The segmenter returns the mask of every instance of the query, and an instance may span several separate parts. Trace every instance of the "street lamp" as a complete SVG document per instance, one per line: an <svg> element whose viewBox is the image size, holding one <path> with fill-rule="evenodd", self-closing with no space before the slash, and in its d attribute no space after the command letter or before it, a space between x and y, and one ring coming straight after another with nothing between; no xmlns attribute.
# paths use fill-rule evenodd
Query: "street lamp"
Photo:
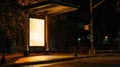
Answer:
<svg viewBox="0 0 120 67"><path fill-rule="evenodd" d="M95 53L95 49L93 43L93 9L95 8L105 1L105 0L100 1L100 2L93 6L92 1L93 0L90 0L90 26L91 38L91 46L89 50L89 55L94 55Z"/></svg>
<svg viewBox="0 0 120 67"><path fill-rule="evenodd" d="M74 46L74 54L75 58L78 54L77 53L77 49L78 51L77 47L80 43L81 39L80 37L77 37L77 42ZM76 39L75 38L75 40L76 40Z"/></svg>
<svg viewBox="0 0 120 67"><path fill-rule="evenodd" d="M89 54L92 55L96 54L95 53L95 49L93 43L93 14L92 10L93 10L92 4L92 0L90 0L90 24L91 28L90 26L91 38L91 46L89 50Z"/></svg>

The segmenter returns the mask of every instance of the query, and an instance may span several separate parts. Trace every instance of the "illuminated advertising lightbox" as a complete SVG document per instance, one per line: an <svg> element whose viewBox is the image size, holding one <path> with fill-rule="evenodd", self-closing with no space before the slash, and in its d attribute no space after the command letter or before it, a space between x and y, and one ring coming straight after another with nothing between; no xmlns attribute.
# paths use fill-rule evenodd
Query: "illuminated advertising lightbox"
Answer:
<svg viewBox="0 0 120 67"><path fill-rule="evenodd" d="M29 22L30 26L29 25L30 29L29 27L30 31L29 34L30 32L29 39L30 37L29 42L30 46L45 46L44 41L45 37L44 39L44 19L30 18L30 24Z"/></svg>

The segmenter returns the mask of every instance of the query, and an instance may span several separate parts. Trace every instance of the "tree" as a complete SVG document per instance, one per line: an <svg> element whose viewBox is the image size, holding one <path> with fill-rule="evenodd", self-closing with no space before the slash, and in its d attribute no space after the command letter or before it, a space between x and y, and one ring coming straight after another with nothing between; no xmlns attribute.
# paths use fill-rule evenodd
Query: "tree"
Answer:
<svg viewBox="0 0 120 67"><path fill-rule="evenodd" d="M1 17L0 22L0 32L1 30L0 35L1 33L0 39L4 39L2 38L6 39L7 36L11 41L10 40L10 44L13 46L14 45L12 44L17 45L18 41L19 41L19 37L23 37L24 33L24 23L25 19L24 21L24 16L21 11L20 8L20 7L17 3L17 1L7 0L2 0L0 3L0 9L1 7L0 12L0 19Z"/></svg>

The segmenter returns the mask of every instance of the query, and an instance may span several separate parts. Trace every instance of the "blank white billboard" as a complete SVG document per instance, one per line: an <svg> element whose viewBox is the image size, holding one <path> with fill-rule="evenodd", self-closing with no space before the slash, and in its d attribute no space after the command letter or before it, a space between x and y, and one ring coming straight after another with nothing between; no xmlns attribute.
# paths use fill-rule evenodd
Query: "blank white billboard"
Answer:
<svg viewBox="0 0 120 67"><path fill-rule="evenodd" d="M30 29L29 27L30 31L29 34L30 32L29 39L30 37L29 42L30 46L45 46L44 41L45 39L44 34L45 36L44 31L44 19L30 18L30 27L29 25Z"/></svg>

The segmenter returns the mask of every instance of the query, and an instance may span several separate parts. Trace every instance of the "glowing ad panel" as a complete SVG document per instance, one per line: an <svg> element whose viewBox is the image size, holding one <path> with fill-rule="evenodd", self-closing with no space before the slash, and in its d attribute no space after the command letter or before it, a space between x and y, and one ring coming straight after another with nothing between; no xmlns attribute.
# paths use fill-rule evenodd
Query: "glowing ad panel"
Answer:
<svg viewBox="0 0 120 67"><path fill-rule="evenodd" d="M45 45L44 42L44 19L42 19L30 18L30 38L29 36L30 40L29 38L30 42L29 40L30 46L44 46Z"/></svg>

